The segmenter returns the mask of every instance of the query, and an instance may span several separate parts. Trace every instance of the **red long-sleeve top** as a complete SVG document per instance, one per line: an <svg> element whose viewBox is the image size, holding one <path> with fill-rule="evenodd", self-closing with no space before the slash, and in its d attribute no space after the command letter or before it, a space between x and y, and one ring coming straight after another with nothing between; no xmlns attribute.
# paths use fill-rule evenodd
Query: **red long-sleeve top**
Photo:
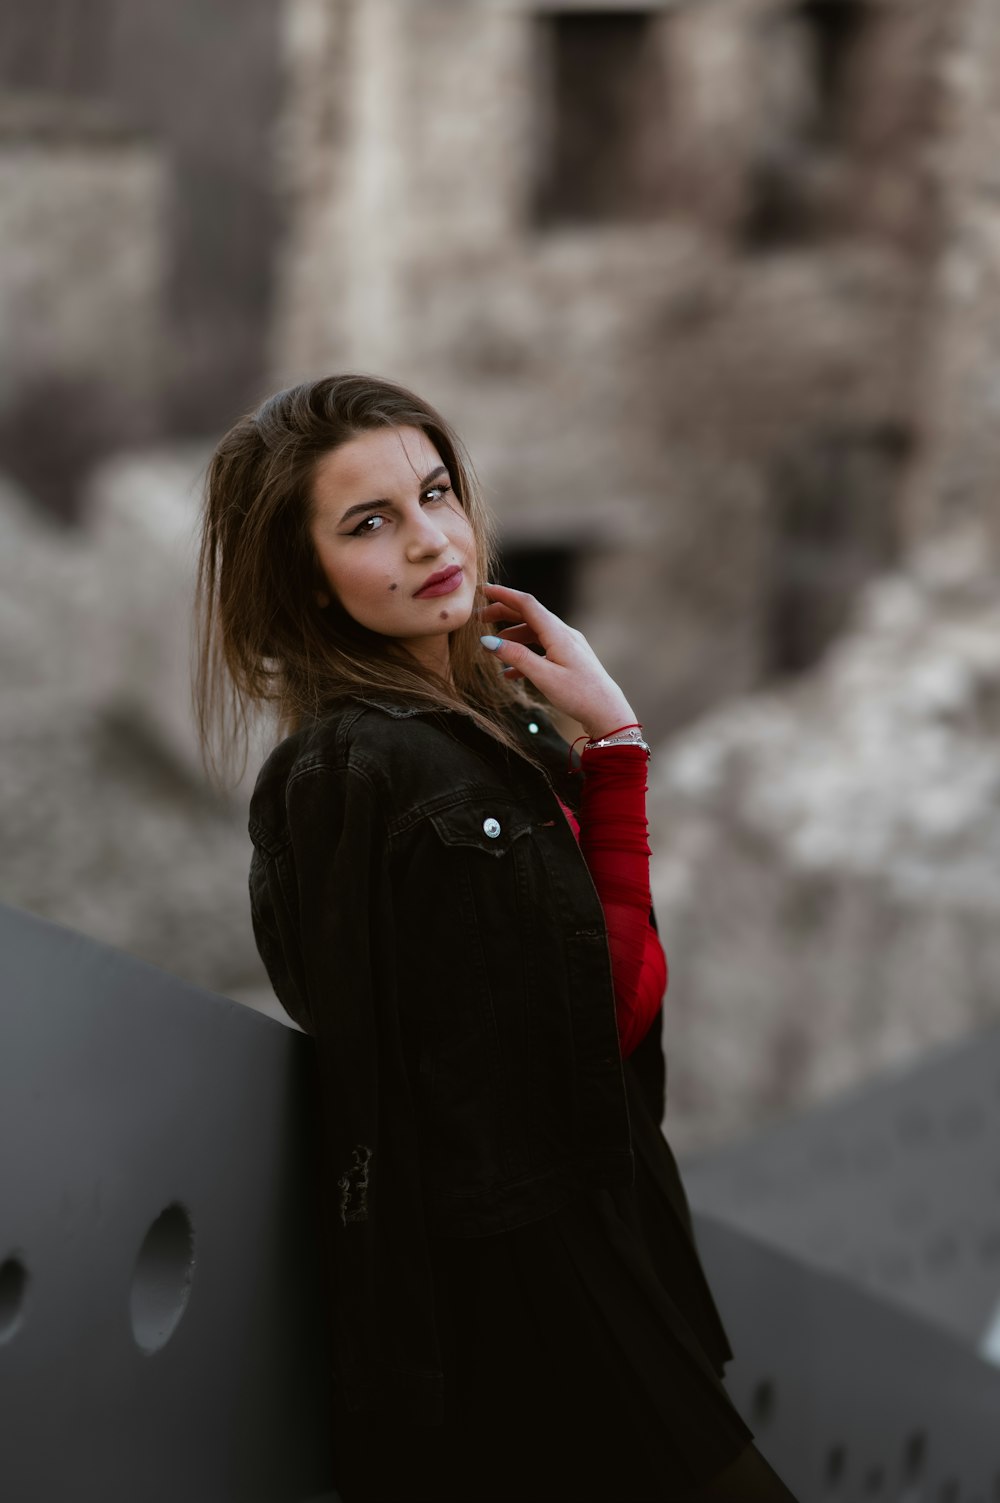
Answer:
<svg viewBox="0 0 1000 1503"><path fill-rule="evenodd" d="M667 985L668 973L666 958L657 934L650 923L649 850L645 801L648 756L642 747L627 744L583 750L581 761L583 783L579 821L560 799L560 804L578 840L602 904L607 925L618 1029L623 1059L642 1041L660 1008Z"/></svg>

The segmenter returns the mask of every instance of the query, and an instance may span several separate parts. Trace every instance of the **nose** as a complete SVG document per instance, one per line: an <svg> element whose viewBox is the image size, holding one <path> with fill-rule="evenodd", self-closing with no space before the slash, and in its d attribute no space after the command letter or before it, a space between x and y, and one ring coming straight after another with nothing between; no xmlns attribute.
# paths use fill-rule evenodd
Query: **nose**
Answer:
<svg viewBox="0 0 1000 1503"><path fill-rule="evenodd" d="M408 536L406 546L407 557L417 560L428 555L440 552L448 546L449 538L440 521L422 509L411 520L408 526Z"/></svg>

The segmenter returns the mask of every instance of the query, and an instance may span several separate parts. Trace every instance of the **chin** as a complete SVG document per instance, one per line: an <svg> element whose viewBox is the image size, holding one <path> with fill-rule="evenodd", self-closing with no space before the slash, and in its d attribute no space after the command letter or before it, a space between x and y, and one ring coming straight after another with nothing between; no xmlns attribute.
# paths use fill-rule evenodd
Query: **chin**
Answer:
<svg viewBox="0 0 1000 1503"><path fill-rule="evenodd" d="M473 611L473 601L470 599L457 609L447 624L448 630L453 630L468 623L472 617Z"/></svg>

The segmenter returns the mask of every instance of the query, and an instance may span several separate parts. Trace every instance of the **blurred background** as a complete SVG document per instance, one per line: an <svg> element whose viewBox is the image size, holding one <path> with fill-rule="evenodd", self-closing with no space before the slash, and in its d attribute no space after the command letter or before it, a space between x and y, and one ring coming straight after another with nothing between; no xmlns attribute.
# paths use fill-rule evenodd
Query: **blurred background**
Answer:
<svg viewBox="0 0 1000 1503"><path fill-rule="evenodd" d="M671 1142L681 1154L719 1145L1000 1017L1000 604L995 583L1000 520L1000 10L994 0L572 0L21 0L0 16L0 899L98 937L188 979L281 1016L257 957L248 919L246 801L266 740L230 798L212 792L199 766L189 705L190 604L203 467L221 432L272 389L331 370L367 370L411 384L463 434L502 526L504 576L580 626L639 711L652 745L650 810L654 901L672 972L664 1012Z"/></svg>

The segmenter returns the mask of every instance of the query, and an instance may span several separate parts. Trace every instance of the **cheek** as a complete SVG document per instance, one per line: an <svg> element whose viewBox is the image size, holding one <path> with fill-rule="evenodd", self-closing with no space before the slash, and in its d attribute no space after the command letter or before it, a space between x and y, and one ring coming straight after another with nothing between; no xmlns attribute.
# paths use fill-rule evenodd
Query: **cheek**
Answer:
<svg viewBox="0 0 1000 1503"><path fill-rule="evenodd" d="M394 571L373 559L353 560L350 568L341 567L338 572L339 598L351 614L378 631L395 618L397 607L405 604L405 597L400 592L400 581L392 576Z"/></svg>
<svg viewBox="0 0 1000 1503"><path fill-rule="evenodd" d="M344 609L351 613L352 596L357 593L349 571L337 567L337 560L333 558L320 547L316 551L317 571L333 596Z"/></svg>
<svg viewBox="0 0 1000 1503"><path fill-rule="evenodd" d="M464 512L460 514L459 536L469 555L474 556L476 551L475 536L471 525Z"/></svg>

